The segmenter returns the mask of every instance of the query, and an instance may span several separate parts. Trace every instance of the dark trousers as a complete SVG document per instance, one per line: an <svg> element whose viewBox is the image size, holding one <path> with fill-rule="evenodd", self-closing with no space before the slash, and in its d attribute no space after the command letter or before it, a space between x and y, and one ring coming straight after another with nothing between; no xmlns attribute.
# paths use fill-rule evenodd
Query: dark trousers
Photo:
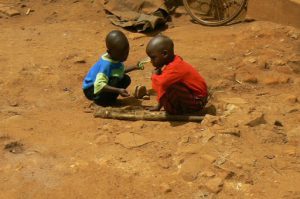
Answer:
<svg viewBox="0 0 300 199"><path fill-rule="evenodd" d="M192 91L182 83L172 84L167 90L166 93L162 96L160 100L160 104L164 107L165 111L170 114L185 114L197 112L202 110L205 106L207 102L207 97L196 97Z"/></svg>
<svg viewBox="0 0 300 199"><path fill-rule="evenodd" d="M118 93L106 92L101 92L96 95L94 93L94 86L92 86L88 88L83 90L84 93L87 99L94 101L97 105L104 106L109 106L116 102L116 100L119 95ZM131 82L131 80L129 76L125 74L123 78L121 79L113 77L109 79L108 85L113 87L126 89L130 84Z"/></svg>

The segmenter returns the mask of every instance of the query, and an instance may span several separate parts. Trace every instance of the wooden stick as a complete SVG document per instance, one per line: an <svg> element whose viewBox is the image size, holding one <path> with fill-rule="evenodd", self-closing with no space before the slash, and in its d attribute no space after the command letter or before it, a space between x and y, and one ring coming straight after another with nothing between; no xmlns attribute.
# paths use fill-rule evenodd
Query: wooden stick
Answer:
<svg viewBox="0 0 300 199"><path fill-rule="evenodd" d="M136 121L140 120L151 121L177 121L196 122L200 122L203 120L203 116L182 115L170 115L166 114L148 113L140 113L134 112L128 113L118 112L107 110L99 110L93 115L96 117L104 118L109 119L125 120Z"/></svg>

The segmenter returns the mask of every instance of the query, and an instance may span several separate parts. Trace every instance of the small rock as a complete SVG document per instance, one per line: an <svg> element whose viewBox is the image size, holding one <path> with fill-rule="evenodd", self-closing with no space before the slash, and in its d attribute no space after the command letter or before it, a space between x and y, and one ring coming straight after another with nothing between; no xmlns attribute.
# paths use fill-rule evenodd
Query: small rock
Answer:
<svg viewBox="0 0 300 199"><path fill-rule="evenodd" d="M264 84L268 85L272 85L281 84L288 83L290 80L290 78L288 77L279 76L281 77L271 76L269 76L271 77L267 77L263 80Z"/></svg>
<svg viewBox="0 0 300 199"><path fill-rule="evenodd" d="M253 64L257 62L257 59L255 58L252 58L248 59L248 62L253 63Z"/></svg>
<svg viewBox="0 0 300 199"><path fill-rule="evenodd" d="M214 172L210 171L205 171L200 174L200 175L204 177L215 177L216 174Z"/></svg>
<svg viewBox="0 0 300 199"><path fill-rule="evenodd" d="M211 139L215 137L215 134L210 131L212 130L209 129L207 129L203 131L202 134L202 143L205 144L211 140Z"/></svg>
<svg viewBox="0 0 300 199"><path fill-rule="evenodd" d="M265 124L267 123L264 117L264 114L262 113L260 113L258 114L251 119L246 125L252 127L259 126L257 125Z"/></svg>
<svg viewBox="0 0 300 199"><path fill-rule="evenodd" d="M280 121L276 120L274 123L275 126L278 126L283 127L283 125Z"/></svg>
<svg viewBox="0 0 300 199"><path fill-rule="evenodd" d="M172 191L172 190L169 184L165 183L162 183L160 186L163 193L168 193Z"/></svg>
<svg viewBox="0 0 300 199"><path fill-rule="evenodd" d="M214 193L217 193L221 191L223 187L223 180L221 178L215 177L216 178L210 179L206 182L205 187L210 191Z"/></svg>
<svg viewBox="0 0 300 199"><path fill-rule="evenodd" d="M200 158L196 157L192 157L187 159L182 163L180 170L180 174L184 181L190 182L195 181L198 177L198 175L203 167L204 167L204 161Z"/></svg>
<svg viewBox="0 0 300 199"><path fill-rule="evenodd" d="M233 104L228 104L226 107L226 108L223 114L225 115L223 116L228 116L235 112L238 108L239 107Z"/></svg>
<svg viewBox="0 0 300 199"><path fill-rule="evenodd" d="M286 97L286 101L292 103L297 103L298 102L298 98L294 95L289 95Z"/></svg>
<svg viewBox="0 0 300 199"><path fill-rule="evenodd" d="M275 155L271 154L265 155L265 157L269 159L274 159L275 157Z"/></svg>
<svg viewBox="0 0 300 199"><path fill-rule="evenodd" d="M160 166L161 167L164 169L168 169L169 168L172 166L172 161L169 157L168 159L160 159L159 158L158 163Z"/></svg>
<svg viewBox="0 0 300 199"><path fill-rule="evenodd" d="M220 122L220 118L216 116L208 115L207 113L203 119L203 121L201 123L202 125L210 127L214 125L219 123Z"/></svg>
<svg viewBox="0 0 300 199"><path fill-rule="evenodd" d="M286 34L291 38L297 40L299 37L299 33L292 31L290 31Z"/></svg>
<svg viewBox="0 0 300 199"><path fill-rule="evenodd" d="M14 101L9 101L9 105L13 107L15 107L19 106L18 102Z"/></svg>
<svg viewBox="0 0 300 199"><path fill-rule="evenodd" d="M258 81L257 77L256 77L252 75L248 75L244 77L243 77L242 81L247 83L251 83L256 84Z"/></svg>
<svg viewBox="0 0 300 199"><path fill-rule="evenodd" d="M228 128L230 129L220 130L216 131L220 134L225 134L232 135L238 137L240 137L240 130L236 128Z"/></svg>
<svg viewBox="0 0 300 199"><path fill-rule="evenodd" d="M273 60L273 64L277 66L282 66L287 64L287 62L279 59L278 59L274 61Z"/></svg>
<svg viewBox="0 0 300 199"><path fill-rule="evenodd" d="M73 63L77 64L81 64L86 63L86 62L85 58L78 56L77 56L73 59Z"/></svg>
<svg viewBox="0 0 300 199"><path fill-rule="evenodd" d="M20 12L19 11L15 9L10 7L4 6L0 4L0 13L2 13L6 15L11 17L15 16L20 15Z"/></svg>

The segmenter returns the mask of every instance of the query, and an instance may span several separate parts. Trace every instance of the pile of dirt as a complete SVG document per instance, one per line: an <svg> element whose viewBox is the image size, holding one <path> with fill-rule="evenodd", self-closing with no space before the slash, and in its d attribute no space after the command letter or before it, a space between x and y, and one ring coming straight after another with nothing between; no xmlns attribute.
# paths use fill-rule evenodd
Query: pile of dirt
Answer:
<svg viewBox="0 0 300 199"><path fill-rule="evenodd" d="M119 29L110 23L101 7L101 2L77 0L72 1L62 0L11 0L1 4L2 8L18 11L18 15L1 14L0 23L0 97L0 183L1 189L0 198L196 198L300 198L300 192L298 184L300 177L299 146L300 102L300 48L299 29L263 21L216 28L205 27L192 23L183 8L179 8L169 29L162 32L174 39L176 53L195 66L200 73L206 78L212 94L210 105L215 107L217 111L216 115L206 115L202 123L158 122L105 120L93 117L92 108L82 93L81 86L83 78L89 69L106 50L104 44L105 35L113 29ZM127 65L137 64L137 60L145 57L145 46L149 40L149 36L123 31L129 37L131 49ZM145 70L131 73L132 83L128 90L132 94L136 85L145 85L150 89L152 65L145 65ZM119 100L121 105L142 106L155 105L155 96L151 95L149 100L138 100L133 97Z"/></svg>

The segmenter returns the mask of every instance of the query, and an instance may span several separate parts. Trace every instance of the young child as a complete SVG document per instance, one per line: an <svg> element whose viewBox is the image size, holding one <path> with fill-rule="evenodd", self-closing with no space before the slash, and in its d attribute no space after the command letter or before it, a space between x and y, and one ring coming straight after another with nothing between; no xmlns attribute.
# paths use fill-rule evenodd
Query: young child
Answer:
<svg viewBox="0 0 300 199"><path fill-rule="evenodd" d="M155 68L155 69L152 75L152 87L157 93L157 97L158 105L149 109L152 111L159 111L163 107L168 114L184 114L197 112L203 109L207 102L208 91L206 83L203 77L198 73L196 69L186 62L180 57L174 54L174 45L172 40L165 36L159 35L150 40L145 51L151 59L152 64Z"/></svg>
<svg viewBox="0 0 300 199"><path fill-rule="evenodd" d="M106 42L107 52L101 56L100 60L90 69L83 82L83 91L88 100L92 100L98 105L104 106L108 106L113 104L116 100L119 95L123 97L128 97L130 93L125 89L130 85L131 81L130 77L125 73L135 70L140 69L138 65L130 67L125 70L123 62L126 61L129 53L129 44L128 40L124 34L121 31L115 30L109 33L106 37Z"/></svg>

